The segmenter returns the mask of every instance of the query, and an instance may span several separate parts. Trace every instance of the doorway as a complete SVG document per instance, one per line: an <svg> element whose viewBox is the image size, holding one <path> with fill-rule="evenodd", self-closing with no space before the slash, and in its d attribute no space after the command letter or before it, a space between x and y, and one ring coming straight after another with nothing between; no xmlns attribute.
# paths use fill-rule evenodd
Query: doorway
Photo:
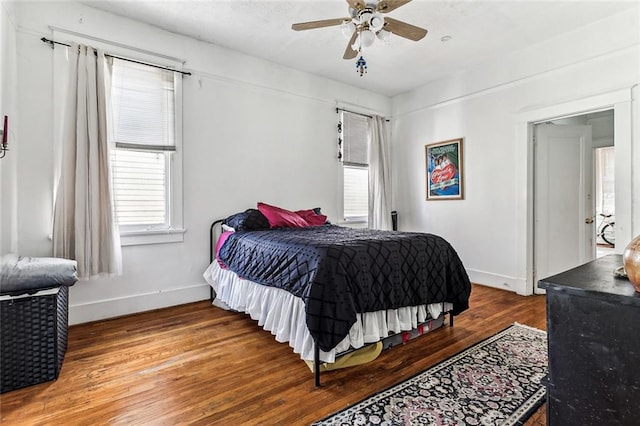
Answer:
<svg viewBox="0 0 640 426"><path fill-rule="evenodd" d="M614 189L615 185L612 167L614 144L614 110L596 112L549 120L541 123L534 123L533 182L534 197L533 206L533 260L534 282L539 279L559 273L595 259L597 255L608 254L614 247L604 245L598 233L602 228L605 217L599 214L615 214ZM540 291L534 285L535 293Z"/></svg>

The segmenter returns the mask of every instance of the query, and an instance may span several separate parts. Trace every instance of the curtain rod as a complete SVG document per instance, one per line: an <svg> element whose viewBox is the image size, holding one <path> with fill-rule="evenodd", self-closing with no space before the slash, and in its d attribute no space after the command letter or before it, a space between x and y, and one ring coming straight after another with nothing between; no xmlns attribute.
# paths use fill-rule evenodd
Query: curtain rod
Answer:
<svg viewBox="0 0 640 426"><path fill-rule="evenodd" d="M342 111L358 115L363 116L369 118L373 118L373 116L353 111L348 110L343 108L336 107L336 113L338 113L341 111ZM385 119L386 123L387 122L391 121L389 119Z"/></svg>
<svg viewBox="0 0 640 426"><path fill-rule="evenodd" d="M341 111L342 111L358 115L370 118L373 118L373 116L349 110L342 108L336 107L336 113L338 113Z"/></svg>
<svg viewBox="0 0 640 426"><path fill-rule="evenodd" d="M105 57L106 56L122 60L140 64L149 66L170 71L179 73L185 75L192 75L191 72L178 70L163 66L145 62L139 61L132 59L113 55L105 53ZM71 45L69 44L47 39L48 38L42 37L40 40L51 45L52 49L55 43L56 44L64 46L71 47Z"/></svg>

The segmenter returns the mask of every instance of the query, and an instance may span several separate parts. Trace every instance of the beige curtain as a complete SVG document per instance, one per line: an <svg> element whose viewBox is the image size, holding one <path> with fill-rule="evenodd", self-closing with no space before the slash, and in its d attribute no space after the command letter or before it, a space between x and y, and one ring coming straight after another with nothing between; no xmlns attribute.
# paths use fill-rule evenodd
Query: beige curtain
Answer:
<svg viewBox="0 0 640 426"><path fill-rule="evenodd" d="M62 167L56 195L53 226L53 256L77 260L79 279L87 279L105 275L117 275L121 273L121 252L119 235L113 212L110 164L110 149L107 135L108 121L108 94L110 67L103 51L73 43L69 50L70 73L63 127Z"/></svg>
<svg viewBox="0 0 640 426"><path fill-rule="evenodd" d="M369 138L369 228L384 230L392 230L391 209L391 161L387 122L384 117L374 116L368 120Z"/></svg>

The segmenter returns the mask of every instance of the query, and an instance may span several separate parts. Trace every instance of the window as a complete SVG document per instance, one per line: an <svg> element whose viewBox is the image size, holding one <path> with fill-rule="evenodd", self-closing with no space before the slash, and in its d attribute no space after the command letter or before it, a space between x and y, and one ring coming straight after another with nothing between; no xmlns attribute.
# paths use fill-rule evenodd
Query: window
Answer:
<svg viewBox="0 0 640 426"><path fill-rule="evenodd" d="M615 214L615 147L595 148L596 178L596 213Z"/></svg>
<svg viewBox="0 0 640 426"><path fill-rule="evenodd" d="M369 197L368 190L368 126L367 117L363 115L342 111L341 116L340 136L341 140L340 147L340 157L343 163L343 210L344 220L348 222L368 222L368 201Z"/></svg>
<svg viewBox="0 0 640 426"><path fill-rule="evenodd" d="M119 59L113 58L111 82L111 101L113 124L113 139L116 145L112 152L112 173L115 213L124 245L177 241L182 241L181 218L181 194L180 190L181 164L179 152L180 144L180 113L179 103L181 78L171 71Z"/></svg>
<svg viewBox="0 0 640 426"><path fill-rule="evenodd" d="M368 167L343 165L344 189L344 217L346 221L366 221L368 217Z"/></svg>

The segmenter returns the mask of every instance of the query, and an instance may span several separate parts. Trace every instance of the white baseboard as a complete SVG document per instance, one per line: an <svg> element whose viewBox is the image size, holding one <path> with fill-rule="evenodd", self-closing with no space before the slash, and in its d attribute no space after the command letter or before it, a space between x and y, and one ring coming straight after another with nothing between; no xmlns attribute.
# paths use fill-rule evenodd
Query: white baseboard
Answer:
<svg viewBox="0 0 640 426"><path fill-rule="evenodd" d="M111 318L198 301L207 300L210 294L210 286L205 283L198 283L189 286L161 291L118 298L97 301L81 304L72 304L69 308L69 324L71 325ZM525 280L471 269L467 269L471 282L491 287L515 292L522 295L526 295L525 289L526 285Z"/></svg>
<svg viewBox="0 0 640 426"><path fill-rule="evenodd" d="M142 312L162 308L209 299L209 292L211 287L205 283L198 283L189 286L143 294L132 295L126 297L95 301L89 303L69 305L69 324L72 325Z"/></svg>
<svg viewBox="0 0 640 426"><path fill-rule="evenodd" d="M526 291L526 280L492 273L484 271L480 271L471 269L466 269L471 282L495 288L511 291L521 295L529 295Z"/></svg>

